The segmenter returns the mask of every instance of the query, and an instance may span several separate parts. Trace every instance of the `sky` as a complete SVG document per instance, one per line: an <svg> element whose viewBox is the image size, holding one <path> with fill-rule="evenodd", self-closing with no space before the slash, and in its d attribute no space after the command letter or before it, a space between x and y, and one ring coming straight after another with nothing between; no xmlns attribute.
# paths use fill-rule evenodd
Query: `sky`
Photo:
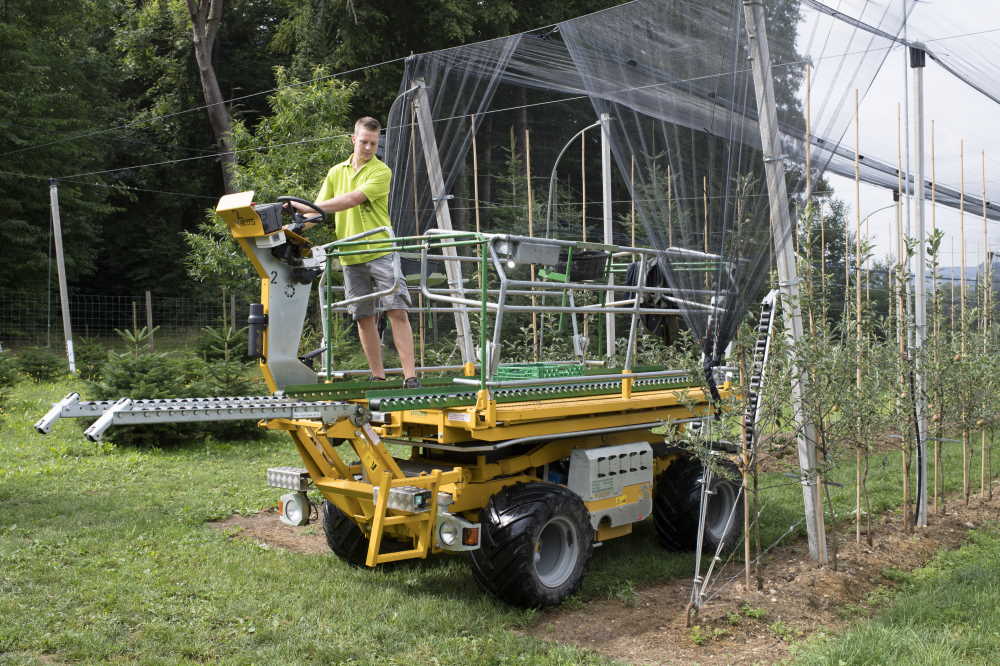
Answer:
<svg viewBox="0 0 1000 666"><path fill-rule="evenodd" d="M841 146L854 151L854 87L861 88L860 116L861 152L894 165L901 149L904 169L907 158L906 133L909 128L909 160L911 173L916 173L916 103L913 93L913 76L904 47L858 39L858 34L843 24L807 11L799 31L797 46L817 62L811 98L817 133L833 138L842 137ZM933 120L934 165L938 182L959 188L961 181L961 143L964 139L965 192L978 198L983 196L983 157L985 152L986 201L1000 200L1000 109L994 101L961 81L928 56L924 70L925 174L931 176L931 124ZM1000 57L1000 3L995 0L932 0L918 3L909 17L913 27L907 36L925 42L930 50L945 50L974 73L978 84L985 87L1000 85L996 71L977 62L976 57ZM896 255L896 212L890 191L862 183L860 208L867 232L878 256ZM933 212L937 226L944 234L941 265L961 265L961 216L957 210L939 204ZM966 266L983 263L984 223L981 215L965 212ZM864 2L860 0L827 0L827 4L845 11L866 11L865 19L874 22L903 2ZM835 196L849 203L853 228L855 204L854 180L827 174ZM1000 252L1000 222L988 221L989 249ZM910 206L911 229L916 233L916 197ZM848 82L842 72L858 67L858 78ZM932 213L929 201L924 209L927 229L931 229Z"/></svg>

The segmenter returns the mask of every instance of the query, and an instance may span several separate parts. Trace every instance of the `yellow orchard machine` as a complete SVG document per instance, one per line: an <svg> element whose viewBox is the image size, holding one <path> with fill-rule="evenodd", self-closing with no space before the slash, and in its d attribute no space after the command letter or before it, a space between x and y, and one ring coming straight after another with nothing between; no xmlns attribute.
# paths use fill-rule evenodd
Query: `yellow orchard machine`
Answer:
<svg viewBox="0 0 1000 666"><path fill-rule="evenodd" d="M322 518L329 547L346 562L367 567L440 553L467 553L476 579L495 596L516 605L539 606L559 603L579 587L594 545L630 534L634 524L652 515L659 541L669 549L732 547L741 535L742 499L737 481L715 474L696 457L655 432L667 423L676 434L701 425L713 412L712 390L724 398L732 389L721 377L716 386L683 370L637 366L636 344L641 320L678 317L676 295L651 278L659 261L686 263L689 270L718 270L720 257L671 247L664 251L511 235L435 230L416 236L375 240L364 235L317 246L299 234L303 218L280 202L255 205L252 191L223 196L217 209L261 278L261 303L250 306L249 350L258 360L271 396L87 402L69 394L35 425L44 433L58 417L98 417L84 434L95 441L112 425L257 418L263 427L290 433L304 466L268 469L268 483L293 491L281 499L284 521L300 524L310 513L305 491L313 488L325 497ZM349 303L336 283L337 258L371 250L373 243L420 261L420 272L411 289L420 313L452 313L463 364L422 368L422 388L405 390L400 379L369 381L361 371L337 371L331 351L332 321ZM552 363L501 363L502 336L516 330L514 318L528 319L547 336L569 338L573 359ZM583 321L611 319L629 321L621 368L587 359ZM314 284L325 338L322 349L301 356L300 342ZM613 275L631 265L632 284L613 286ZM769 321L762 319L760 354L765 354Z"/></svg>

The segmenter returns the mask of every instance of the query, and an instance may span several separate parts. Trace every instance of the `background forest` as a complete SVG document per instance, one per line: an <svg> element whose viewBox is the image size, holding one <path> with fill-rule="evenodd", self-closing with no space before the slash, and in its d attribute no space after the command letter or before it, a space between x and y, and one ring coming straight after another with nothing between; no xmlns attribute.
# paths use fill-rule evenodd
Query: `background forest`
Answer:
<svg viewBox="0 0 1000 666"><path fill-rule="evenodd" d="M196 231L220 195L228 188L311 196L328 165L346 155L350 119L365 113L385 120L408 55L539 27L615 4L612 0L500 1L486 3L463 0L314 0L307 2L287 0L0 0L0 224L4 228L6 269L0 277L3 290L46 290L56 283L51 254L49 179L57 178L70 291L108 294L175 293L181 283L186 296L211 295L218 285L190 280L184 263L190 248L183 233ZM219 152L239 149L240 168L229 174ZM499 148L483 156L484 169L506 157ZM293 144L269 151L265 166L254 148L264 145Z"/></svg>

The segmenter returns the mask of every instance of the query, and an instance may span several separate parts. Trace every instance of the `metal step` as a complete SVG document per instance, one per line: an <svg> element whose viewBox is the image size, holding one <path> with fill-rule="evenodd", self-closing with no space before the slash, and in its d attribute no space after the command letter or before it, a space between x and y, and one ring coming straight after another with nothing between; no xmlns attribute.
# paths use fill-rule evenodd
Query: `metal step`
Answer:
<svg viewBox="0 0 1000 666"><path fill-rule="evenodd" d="M760 399L765 381L771 338L774 326L774 314L777 301L777 293L773 290L763 300L761 304L761 312L757 329L757 339L755 345L751 375L748 381L748 389L747 402L743 420L743 425L747 447L752 449L756 439L756 427L760 410Z"/></svg>
<svg viewBox="0 0 1000 666"><path fill-rule="evenodd" d="M314 401L305 401L273 396L245 396L156 399L137 399L123 398L116 401L80 401L80 396L74 391L58 402L33 426L40 434L47 434L58 418L96 418L95 422L85 430L84 435L91 441L99 441L112 425L134 425L270 419L277 418L300 419L319 419L326 423L332 423L344 418L364 419L364 408L354 403Z"/></svg>

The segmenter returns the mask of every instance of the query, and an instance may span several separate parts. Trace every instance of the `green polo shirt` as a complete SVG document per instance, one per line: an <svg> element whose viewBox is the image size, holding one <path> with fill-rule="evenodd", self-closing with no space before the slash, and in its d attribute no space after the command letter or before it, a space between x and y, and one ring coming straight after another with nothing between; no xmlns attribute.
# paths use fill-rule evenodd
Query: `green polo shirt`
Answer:
<svg viewBox="0 0 1000 666"><path fill-rule="evenodd" d="M355 207L335 213L335 234L338 239L346 238L374 228L391 225L388 210L388 198L392 176L391 171L385 163L374 156L356 172L351 163L351 158L332 167L323 182L315 201L322 201L340 195L359 190L365 194L367 201ZM377 251L367 254L346 255L339 259L345 265L364 263L389 253L384 246L372 246L358 245L342 248L351 251L371 248ZM366 237L373 239L390 238L385 232Z"/></svg>

